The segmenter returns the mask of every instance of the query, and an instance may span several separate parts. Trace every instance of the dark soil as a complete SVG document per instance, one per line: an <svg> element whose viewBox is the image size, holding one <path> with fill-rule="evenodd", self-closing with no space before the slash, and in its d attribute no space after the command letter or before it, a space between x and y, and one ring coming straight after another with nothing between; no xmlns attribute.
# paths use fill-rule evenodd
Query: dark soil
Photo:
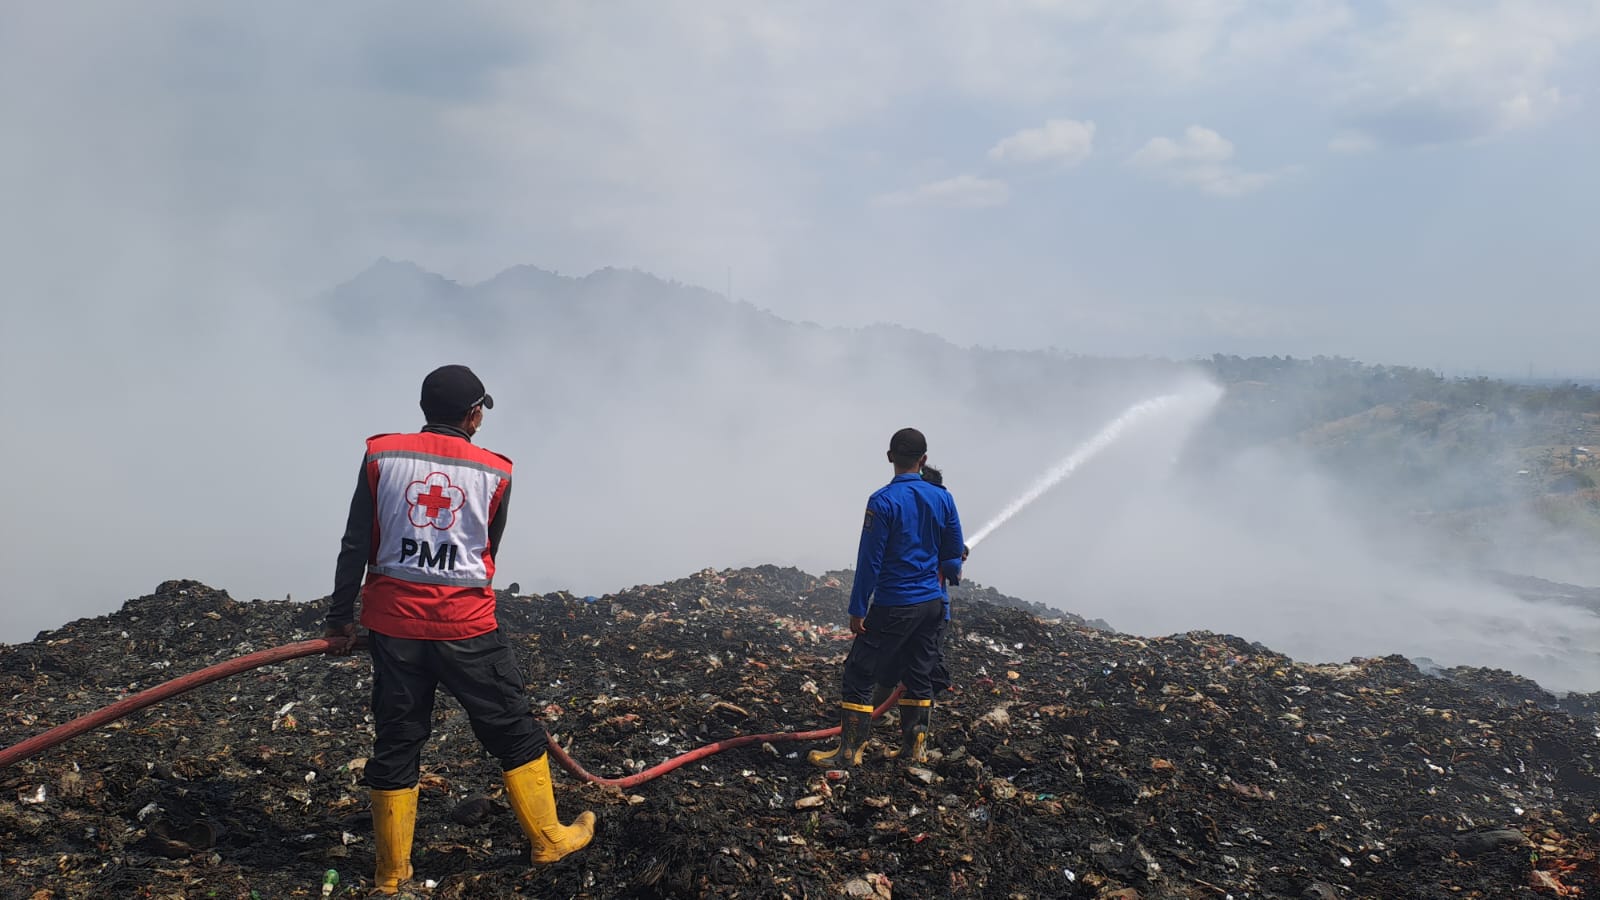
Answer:
<svg viewBox="0 0 1600 900"><path fill-rule="evenodd" d="M432 897L975 897L1314 898L1600 896L1600 725L1593 696L1557 699L1509 673L1457 668L1429 677L1400 657L1306 666L1239 639L1207 632L1144 640L1066 620L1042 620L1002 594L960 590L948 657L959 688L934 711L936 758L919 771L881 758L837 781L804 762L804 744L728 751L625 793L556 776L562 815L594 808L601 824L591 848L539 870L526 865L527 845L500 793L498 764L480 751L458 706L442 697L426 764L414 859L421 893ZM317 897L327 868L344 876L336 896L364 896L373 863L371 818L358 774L370 747L368 662L362 657L298 659L204 687L0 771L0 897ZM501 595L500 622L519 647L535 709L590 772L618 777L721 737L835 724L848 583L839 577L765 568L715 572L599 598ZM109 617L80 620L25 644L0 648L0 746L7 746L122 697L210 663L319 634L320 605L237 600L196 582L168 582Z"/></svg>

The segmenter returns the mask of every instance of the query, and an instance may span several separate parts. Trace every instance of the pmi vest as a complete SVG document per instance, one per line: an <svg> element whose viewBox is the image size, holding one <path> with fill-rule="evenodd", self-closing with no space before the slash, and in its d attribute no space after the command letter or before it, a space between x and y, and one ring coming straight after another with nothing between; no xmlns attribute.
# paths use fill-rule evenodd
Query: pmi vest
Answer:
<svg viewBox="0 0 1600 900"><path fill-rule="evenodd" d="M365 471L375 504L374 529L362 598L362 624L373 631L391 637L452 641L477 636L497 629L492 584L495 548L489 547L489 529L511 480L512 461L457 437L426 433L378 435L367 440Z"/></svg>

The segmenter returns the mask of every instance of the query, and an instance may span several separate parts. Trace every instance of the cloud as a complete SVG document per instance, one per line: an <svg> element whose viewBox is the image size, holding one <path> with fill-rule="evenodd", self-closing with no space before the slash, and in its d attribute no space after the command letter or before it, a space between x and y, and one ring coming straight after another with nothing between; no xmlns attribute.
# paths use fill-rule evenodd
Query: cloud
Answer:
<svg viewBox="0 0 1600 900"><path fill-rule="evenodd" d="M1234 154L1234 145L1215 130L1196 125L1186 129L1181 139L1158 137L1150 140L1128 160L1131 165L1176 184L1194 188L1217 196L1237 196L1264 188L1279 176L1272 173L1246 171L1230 164Z"/></svg>
<svg viewBox="0 0 1600 900"><path fill-rule="evenodd" d="M1029 164L1052 162L1065 166L1079 165L1092 154L1096 126L1093 121L1080 121L1069 119L1050 119L1043 127L1024 129L1001 140L988 151L988 158L996 163Z"/></svg>
<svg viewBox="0 0 1600 900"><path fill-rule="evenodd" d="M1589 0L1503 0L1472 4L1421 0L1395 6L1391 17L1351 37L1342 70L1342 100L1347 121L1387 145L1426 145L1476 140L1538 125L1572 104L1572 94L1562 86L1579 76L1580 49L1592 53L1600 31L1600 7Z"/></svg>
<svg viewBox="0 0 1600 900"><path fill-rule="evenodd" d="M1357 130L1344 130L1335 135L1329 142L1328 148L1331 152L1350 155L1365 153L1377 149L1378 143L1370 134Z"/></svg>
<svg viewBox="0 0 1600 900"><path fill-rule="evenodd" d="M881 206L909 206L922 205L961 208L984 208L1004 205L1010 199L1010 188L1004 181L966 174L924 184L911 189L880 195L874 199L874 204Z"/></svg>
<svg viewBox="0 0 1600 900"><path fill-rule="evenodd" d="M1158 137L1151 140L1135 154L1131 161L1137 165L1152 167L1168 166L1174 164L1212 164L1225 162L1234 156L1234 145L1214 130L1198 126L1189 126L1180 142L1166 137Z"/></svg>
<svg viewBox="0 0 1600 900"><path fill-rule="evenodd" d="M0 355L0 384L69 384L73 398L42 419L24 392L0 399L0 413L37 426L0 435L0 463L106 497L86 519L47 497L32 528L4 534L21 575L39 535L70 534L78 545L137 550L109 558L97 593L118 598L180 573L272 586L294 569L323 589L324 552L256 563L273 529L234 536L184 532L171 546L193 548L194 566L134 541L141 524L115 516L123 476L91 453L103 434L135 431L170 417L173 402L251 411L201 435L205 459L233 460L231 435L285 446L284 457L342 461L313 486L336 507L349 493L341 443L409 422L415 399L376 416L367 405L394 387L355 365L295 386L301 332L284 309L382 255L419 260L469 282L525 261L569 272L628 265L738 294L790 317L830 324L913 322L969 342L1011 346L1058 344L1086 353L1341 352L1377 360L1520 372L1528 362L1590 373L1600 312L1581 301L1596 275L1578 197L1596 125L1566 111L1595 90L1594 13L1556 0L1365 3L1354 18L1335 0L1251 4L1233 0L1077 0L909 6L822 3L795 8L730 2L633 4L625 29L600 5L300 3L237 5L172 0L154 5L16 4L0 33L0 119L25 140L0 141L0 256L10 348ZM1434 142L1510 131L1527 138L1461 164L1462 182L1412 177L1432 160L1378 153L1344 175L1371 181L1307 183L1295 228L1244 203L1198 234L1174 206L1269 187L1295 153ZM1070 113L1121 163L1149 136L1167 134L1114 176L1027 187L1074 195L1009 206L1008 174ZM230 472L201 469L220 510L260 508ZM306 424L304 407L331 403L352 414ZM258 519L267 524L305 514L277 499ZM1136 173L1187 189L1126 191ZM1191 121L1227 128L1229 140L1177 131ZM1468 187L1481 216L1452 215ZM723 544L680 559L727 561ZM1504 303L1526 294L1539 315Z"/></svg>

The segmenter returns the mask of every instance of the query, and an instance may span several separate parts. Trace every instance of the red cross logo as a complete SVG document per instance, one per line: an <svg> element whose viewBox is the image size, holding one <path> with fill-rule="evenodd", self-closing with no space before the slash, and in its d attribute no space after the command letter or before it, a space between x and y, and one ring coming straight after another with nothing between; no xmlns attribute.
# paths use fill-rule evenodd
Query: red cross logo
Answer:
<svg viewBox="0 0 1600 900"><path fill-rule="evenodd" d="M451 503L449 499L444 494L443 487L437 484L429 485L428 492L417 497L418 504L426 508L429 520L437 521L441 512L449 512Z"/></svg>
<svg viewBox="0 0 1600 900"><path fill-rule="evenodd" d="M430 527L440 530L448 530L456 523L456 511L462 507L465 501L465 492L460 488L452 485L447 474L433 471L425 479L411 482L405 490L405 499L410 508L410 520L416 527Z"/></svg>

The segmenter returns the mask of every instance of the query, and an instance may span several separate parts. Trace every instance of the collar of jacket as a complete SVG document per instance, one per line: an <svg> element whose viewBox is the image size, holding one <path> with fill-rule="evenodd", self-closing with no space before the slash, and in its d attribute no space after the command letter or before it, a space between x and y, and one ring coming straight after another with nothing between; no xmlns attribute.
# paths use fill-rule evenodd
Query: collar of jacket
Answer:
<svg viewBox="0 0 1600 900"><path fill-rule="evenodd" d="M472 437L462 429L452 425L436 423L428 423L420 430L424 433L429 433L460 438L470 443L472 442Z"/></svg>

